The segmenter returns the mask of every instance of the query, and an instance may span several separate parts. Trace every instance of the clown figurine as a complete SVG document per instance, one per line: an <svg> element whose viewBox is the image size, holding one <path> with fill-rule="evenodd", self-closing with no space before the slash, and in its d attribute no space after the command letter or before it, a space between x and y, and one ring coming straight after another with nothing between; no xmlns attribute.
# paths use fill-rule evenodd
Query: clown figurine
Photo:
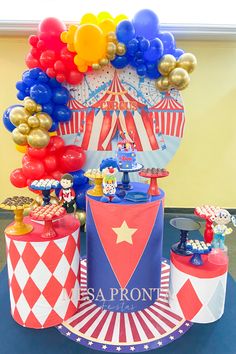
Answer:
<svg viewBox="0 0 236 354"><path fill-rule="evenodd" d="M226 225L232 220L232 221L235 227L236 225L235 218L231 217L230 213L226 210L224 209L220 209L215 216L210 219L216 223L216 225L212 225L212 226L214 233L214 238L212 242L212 247L215 248L219 248L223 250L224 250L225 246L224 244L225 238L225 236L230 234L233 232L232 228L228 228Z"/></svg>
<svg viewBox="0 0 236 354"><path fill-rule="evenodd" d="M63 204L62 206L66 209L67 213L74 213L75 196L75 192L73 188L72 189L73 183L73 176L69 174L66 174L62 176L60 182L62 188L60 191L59 196L59 200L63 202Z"/></svg>
<svg viewBox="0 0 236 354"><path fill-rule="evenodd" d="M117 184L116 175L118 171L118 166L116 160L112 158L106 158L108 159L104 159L100 165L100 169L103 173L103 180L102 184L103 188L103 197L102 195L101 201L107 203L107 202L116 203L120 202L120 200L116 195L116 190Z"/></svg>

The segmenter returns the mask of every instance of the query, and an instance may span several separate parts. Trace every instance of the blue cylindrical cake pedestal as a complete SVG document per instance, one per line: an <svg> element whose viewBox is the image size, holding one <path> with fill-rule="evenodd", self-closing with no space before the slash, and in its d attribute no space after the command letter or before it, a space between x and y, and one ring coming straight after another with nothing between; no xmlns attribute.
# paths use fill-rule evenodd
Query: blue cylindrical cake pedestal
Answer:
<svg viewBox="0 0 236 354"><path fill-rule="evenodd" d="M120 204L104 203L100 202L100 197L87 196L87 259L88 263L87 274L87 284L89 296L96 305L115 312L132 312L144 309L156 301L160 285L163 229L164 192L160 191L160 196L152 197L148 202L142 203L136 203L121 199ZM140 183L133 183L133 191L142 192L147 192L148 185Z"/></svg>

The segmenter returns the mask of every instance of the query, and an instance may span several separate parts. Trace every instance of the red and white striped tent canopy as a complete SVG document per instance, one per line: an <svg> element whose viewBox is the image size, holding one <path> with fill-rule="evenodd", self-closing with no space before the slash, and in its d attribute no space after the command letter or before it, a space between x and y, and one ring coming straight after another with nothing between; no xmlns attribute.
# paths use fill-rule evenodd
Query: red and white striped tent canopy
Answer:
<svg viewBox="0 0 236 354"><path fill-rule="evenodd" d="M118 132L126 132L128 138L131 131L138 150L141 151L150 151L159 149L159 146L153 130L152 123L148 116L148 111L146 106L138 101L130 95L120 82L117 72L115 71L113 79L110 86L101 99L89 108L86 115L86 119L84 135L82 141L82 146L85 150L100 151L108 151L112 150L112 141Z"/></svg>
<svg viewBox="0 0 236 354"><path fill-rule="evenodd" d="M152 113L153 124L154 130L156 133L160 132L165 135L173 136L182 138L183 134L184 126L185 123L184 108L181 104L174 99L169 92L166 92L164 97L154 106L148 109L153 112Z"/></svg>
<svg viewBox="0 0 236 354"><path fill-rule="evenodd" d="M72 116L69 122L63 123L59 123L57 132L59 136L60 135L77 134L83 132L84 128L84 123L86 114L86 110L87 108L74 98L71 96L69 101L68 102L68 106L72 111Z"/></svg>

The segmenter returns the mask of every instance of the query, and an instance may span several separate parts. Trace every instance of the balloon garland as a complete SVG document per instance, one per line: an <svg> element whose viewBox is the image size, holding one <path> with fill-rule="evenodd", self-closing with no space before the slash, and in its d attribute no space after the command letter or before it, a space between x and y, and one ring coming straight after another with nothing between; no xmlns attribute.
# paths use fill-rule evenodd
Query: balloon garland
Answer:
<svg viewBox="0 0 236 354"><path fill-rule="evenodd" d="M197 61L194 55L176 47L176 43L173 34L161 31L158 16L151 10L146 9L139 11L131 21L123 14L113 17L107 12L101 12L97 16L91 13L84 14L78 25L71 25L67 28L65 24L56 18L47 18L39 24L37 34L29 37L30 50L26 57L25 62L28 68L22 75L22 79L16 83L17 97L23 104L15 104L6 109L3 115L3 123L5 127L12 135L17 151L24 153L21 167L14 170L10 176L11 183L18 188L29 187L34 178L54 178L60 180L62 174L68 172L73 174L77 193L76 201L78 208L85 209L85 194L89 186L88 180L84 175L82 168L86 159L85 153L82 148L74 145L65 146L63 139L55 135L59 122L68 122L71 117L71 110L67 105L69 98L69 91L61 84L77 85L81 83L86 73L99 70L110 63L117 69L121 69L129 65L135 68L138 76L145 77L155 80L155 86L160 91L167 91L173 88L183 91L190 83L190 75L196 67Z"/></svg>

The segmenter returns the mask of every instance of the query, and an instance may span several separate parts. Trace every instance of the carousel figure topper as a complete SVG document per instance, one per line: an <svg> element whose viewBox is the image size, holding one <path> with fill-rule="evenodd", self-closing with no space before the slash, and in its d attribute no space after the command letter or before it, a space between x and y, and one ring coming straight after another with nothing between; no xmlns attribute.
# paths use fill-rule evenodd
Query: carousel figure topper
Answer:
<svg viewBox="0 0 236 354"><path fill-rule="evenodd" d="M73 184L73 176L69 174L65 174L61 177L60 184L62 188L59 194L59 200L63 202L63 204L62 206L66 209L67 213L74 213L75 195L76 197L74 189L72 188Z"/></svg>
<svg viewBox="0 0 236 354"><path fill-rule="evenodd" d="M225 246L224 244L225 238L225 236L231 234L233 231L233 229L226 226L228 224L229 224L231 220L236 228L236 221L235 217L231 215L228 211L224 209L220 209L211 219L216 225L212 225L212 226L214 233L214 237L212 243L212 247L215 248L219 248L223 250L224 250Z"/></svg>
<svg viewBox="0 0 236 354"><path fill-rule="evenodd" d="M108 159L104 159L100 165L100 169L103 173L103 179L102 183L103 191L103 195L101 199L102 202L109 202L116 203L120 202L120 198L116 195L116 190L117 184L116 175L118 171L118 167L117 162L114 158L106 158Z"/></svg>

